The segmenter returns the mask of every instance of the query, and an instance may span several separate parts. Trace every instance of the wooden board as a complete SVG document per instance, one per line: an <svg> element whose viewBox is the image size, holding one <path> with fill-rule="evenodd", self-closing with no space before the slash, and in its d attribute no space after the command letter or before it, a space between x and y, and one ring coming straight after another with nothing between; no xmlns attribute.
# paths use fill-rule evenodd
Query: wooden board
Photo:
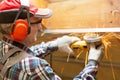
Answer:
<svg viewBox="0 0 120 80"><path fill-rule="evenodd" d="M45 26L48 28L46 29L69 29L73 28L76 29L80 28L78 29L85 28L97 28L95 27L103 28L103 27L107 28L114 27L112 28L116 27L120 27L120 19L119 21L120 16L119 7L120 5L118 4L120 1L118 0L113 1L115 0L63 0L65 1L55 0L56 1L48 0L52 2L50 3L48 5L48 7L53 10L53 14L51 18L47 19Z"/></svg>

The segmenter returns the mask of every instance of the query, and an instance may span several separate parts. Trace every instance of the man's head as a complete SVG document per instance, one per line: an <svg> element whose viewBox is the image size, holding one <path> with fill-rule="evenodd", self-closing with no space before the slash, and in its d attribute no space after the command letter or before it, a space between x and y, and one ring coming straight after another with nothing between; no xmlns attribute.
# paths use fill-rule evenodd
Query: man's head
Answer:
<svg viewBox="0 0 120 80"><path fill-rule="evenodd" d="M33 23L36 21L31 21L31 18L29 17L33 17L34 19L41 20L43 18L47 18L51 16L52 15L52 11L49 9L47 9L37 8L35 4L34 6L34 3L40 1L38 0L3 0L0 4L0 22L1 24L5 24L5 26L8 26L9 22L10 24L13 23L13 25L11 26L13 26L10 32L12 32L12 36L14 40L22 41L22 40L26 38L26 34L27 36L31 30L30 28L31 23ZM3 26L2 26L0 30L4 29ZM22 34L20 33L24 32L25 31L24 35ZM24 37L23 38L23 39L19 37L20 36ZM22 19L20 20L18 22L18 19ZM24 27L21 28L21 26L25 26ZM18 34L17 33L21 34L21 35L17 35ZM16 27L16 24L18 26ZM16 38L16 35L18 36ZM19 29L15 29L17 28L18 28ZM27 28L27 32L26 30ZM21 24L18 24L19 23ZM25 27L25 30L24 28ZM20 31L21 30L23 31Z"/></svg>

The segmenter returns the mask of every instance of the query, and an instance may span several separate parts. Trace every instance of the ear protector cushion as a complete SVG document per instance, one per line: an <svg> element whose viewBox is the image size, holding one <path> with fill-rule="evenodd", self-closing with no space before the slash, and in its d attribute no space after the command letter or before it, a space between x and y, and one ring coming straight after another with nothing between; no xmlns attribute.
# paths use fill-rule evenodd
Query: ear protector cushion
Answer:
<svg viewBox="0 0 120 80"><path fill-rule="evenodd" d="M11 32L11 36L14 40L19 41L21 41L25 39L28 33L28 28L29 30L28 23L28 22L22 19L18 19L18 21L17 19L14 25L13 23L11 30L12 28Z"/></svg>

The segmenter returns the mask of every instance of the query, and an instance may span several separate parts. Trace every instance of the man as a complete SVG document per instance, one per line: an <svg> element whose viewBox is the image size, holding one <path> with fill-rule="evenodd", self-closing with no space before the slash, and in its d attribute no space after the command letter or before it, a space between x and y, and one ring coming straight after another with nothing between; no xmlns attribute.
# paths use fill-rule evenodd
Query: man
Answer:
<svg viewBox="0 0 120 80"><path fill-rule="evenodd" d="M1 51L0 60L1 58L1 77L5 80L61 80L61 78L57 76L48 63L43 59L41 58L52 52L58 50L59 46L68 46L75 41L79 40L79 38L71 36L64 36L53 41L46 43L42 42L42 43L31 47L31 44L36 41L37 37L36 38L37 34L41 27L41 24L42 18L47 18L51 16L51 10L47 9L43 9L37 8L31 3L34 3L34 0L33 1L25 0L3 0L0 4L0 13L1 19L0 17L1 26L0 28L3 35L2 42L0 47ZM38 56L40 57L35 57Z"/></svg>
<svg viewBox="0 0 120 80"><path fill-rule="evenodd" d="M34 2L34 0L3 0L0 4L0 24L1 22L0 30L3 35L3 36L0 48L1 52L0 57L0 63L1 61L0 68L1 72L0 73L3 80L60 80L62 79L58 76L56 74L51 68L49 64L43 59L42 58L51 53L57 50L61 50L64 52L72 53L73 52L70 48L69 45L75 42L76 41L80 40L79 38L71 36L64 36L56 39L56 40L45 43L43 42L40 44L33 46L30 45L37 40L37 36L36 38L38 32L41 28L42 27L41 24L42 18L47 18L51 16L51 10L47 9L42 9L35 7ZM63 45L65 49L61 49L62 47ZM78 76L77 79L79 78Z"/></svg>

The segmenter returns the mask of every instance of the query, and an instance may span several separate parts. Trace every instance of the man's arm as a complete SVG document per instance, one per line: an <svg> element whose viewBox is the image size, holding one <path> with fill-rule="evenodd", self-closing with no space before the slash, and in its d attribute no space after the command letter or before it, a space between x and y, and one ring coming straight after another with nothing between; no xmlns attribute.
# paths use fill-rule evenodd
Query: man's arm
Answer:
<svg viewBox="0 0 120 80"><path fill-rule="evenodd" d="M73 52L71 48L69 47L70 45L71 44L76 41L81 40L77 37L71 36L64 36L60 37L55 40L47 42L48 43L43 42L34 46L33 45L30 49L37 55L35 56L44 57L49 54L53 52L58 50L64 52L68 53L72 53Z"/></svg>
<svg viewBox="0 0 120 80"><path fill-rule="evenodd" d="M89 49L88 62L84 69L72 80L95 80L95 77L98 71L98 67L101 60L103 56L104 50L103 44L102 43L101 38L99 38L95 37L97 38L91 37L86 40L88 43Z"/></svg>

